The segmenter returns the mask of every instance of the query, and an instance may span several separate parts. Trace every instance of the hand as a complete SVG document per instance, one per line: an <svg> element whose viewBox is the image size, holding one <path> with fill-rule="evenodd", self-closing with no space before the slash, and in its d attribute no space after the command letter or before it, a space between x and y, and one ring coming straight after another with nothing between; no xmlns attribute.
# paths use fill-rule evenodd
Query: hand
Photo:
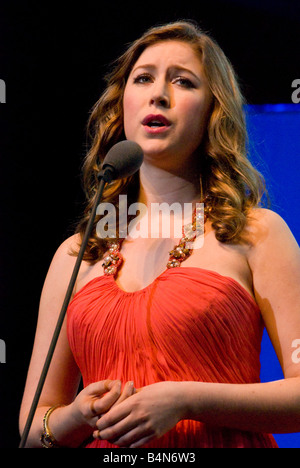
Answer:
<svg viewBox="0 0 300 468"><path fill-rule="evenodd" d="M121 382L118 380L105 380L90 384L79 393L72 404L73 416L78 423L83 425L87 424L94 428L99 417L102 414L109 410L116 402L120 398L121 390Z"/></svg>
<svg viewBox="0 0 300 468"><path fill-rule="evenodd" d="M182 402L182 389L181 382L160 382L144 387L115 406L98 420L96 424L98 430L94 431L93 436L97 438L105 439L116 445L124 447L136 448L146 444L155 438L160 437L176 425L179 420L183 419L184 413L184 406Z"/></svg>
<svg viewBox="0 0 300 468"><path fill-rule="evenodd" d="M133 394L135 390L133 386L133 382L127 382L124 387L124 388L121 394L121 381L106 380L93 383L89 385L80 392L73 403L73 412L74 418L82 424L87 424L94 428L96 427L96 423L101 415L105 413L114 406L120 403Z"/></svg>

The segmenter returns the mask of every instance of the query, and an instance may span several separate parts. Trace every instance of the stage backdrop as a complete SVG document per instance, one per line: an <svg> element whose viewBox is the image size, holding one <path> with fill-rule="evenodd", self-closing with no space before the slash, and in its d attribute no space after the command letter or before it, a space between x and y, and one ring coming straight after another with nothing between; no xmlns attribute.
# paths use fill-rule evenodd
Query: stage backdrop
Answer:
<svg viewBox="0 0 300 468"><path fill-rule="evenodd" d="M298 104L283 104L250 106L246 107L249 133L250 137L250 150L251 158L256 167L262 172L266 179L271 204L270 208L280 214L289 226L297 240L300 244L300 219L299 215L300 193L299 187L300 177L300 103ZM261 357L261 381L267 381L279 379L283 377L281 369L267 334L265 333L263 339ZM300 433L295 434L275 434L275 438L280 448L300 448Z"/></svg>

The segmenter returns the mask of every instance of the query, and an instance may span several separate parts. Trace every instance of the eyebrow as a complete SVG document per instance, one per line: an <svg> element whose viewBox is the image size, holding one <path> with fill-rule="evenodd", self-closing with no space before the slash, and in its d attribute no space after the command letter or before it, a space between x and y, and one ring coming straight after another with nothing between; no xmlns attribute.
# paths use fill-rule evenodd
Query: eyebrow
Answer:
<svg viewBox="0 0 300 468"><path fill-rule="evenodd" d="M194 77L201 83L202 83L202 79L192 71L189 69L181 65L171 65L167 70L172 69L189 73ZM141 65L140 65L135 68L133 68L132 73L137 72L135 71L141 68L144 69L153 69L153 70L157 68L156 65L152 64L143 64Z"/></svg>

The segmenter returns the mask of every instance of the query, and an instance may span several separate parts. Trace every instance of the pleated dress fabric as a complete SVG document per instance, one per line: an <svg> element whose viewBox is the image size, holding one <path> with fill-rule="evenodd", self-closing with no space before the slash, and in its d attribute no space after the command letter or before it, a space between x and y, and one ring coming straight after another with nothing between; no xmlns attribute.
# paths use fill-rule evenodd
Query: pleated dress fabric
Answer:
<svg viewBox="0 0 300 468"><path fill-rule="evenodd" d="M95 381L119 378L122 382L133 381L136 388L162 381L190 381L243 384L260 382L260 354L262 334L264 326L259 308L248 292L236 281L212 271L193 267L181 267L166 270L148 286L136 292L124 292L117 284L113 276L99 276L90 281L75 295L68 308L67 315L67 327L70 346L82 375L84 387ZM162 437L147 444L147 448L267 448L278 447L271 434L254 433L217 427L192 420L183 420ZM86 448L112 448L116 446L104 440L91 440L86 443Z"/></svg>

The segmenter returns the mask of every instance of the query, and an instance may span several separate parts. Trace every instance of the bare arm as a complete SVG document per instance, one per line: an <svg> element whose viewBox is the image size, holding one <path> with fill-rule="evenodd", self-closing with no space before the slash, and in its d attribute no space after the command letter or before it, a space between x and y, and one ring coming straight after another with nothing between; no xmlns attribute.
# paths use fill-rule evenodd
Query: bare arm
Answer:
<svg viewBox="0 0 300 468"><path fill-rule="evenodd" d="M66 291L75 259L67 255L70 242L65 242L57 251L50 266L41 295L39 313L34 345L22 402L19 421L21 433L24 427L34 394L46 356ZM50 406L61 404L69 404L75 397L80 379L80 375L68 345L66 333L66 320L63 325L47 376L44 387L28 439L28 445L38 445L41 432L43 415Z"/></svg>
<svg viewBox="0 0 300 468"><path fill-rule="evenodd" d="M50 417L50 429L61 446L78 447L92 432L99 415L108 410L113 404L132 393L132 388L126 385L121 397L121 382L108 380L94 383L83 390L77 395L78 388L81 377L68 343L65 320L56 346L43 389L27 440L27 447L41 447L40 438L43 431L43 416L51 406L63 405L55 410ZM74 238L70 238L61 245L57 251L50 266L44 285L41 297L35 340L19 417L20 432L23 432L28 415L57 321L76 259L68 254L71 243L74 242Z"/></svg>

